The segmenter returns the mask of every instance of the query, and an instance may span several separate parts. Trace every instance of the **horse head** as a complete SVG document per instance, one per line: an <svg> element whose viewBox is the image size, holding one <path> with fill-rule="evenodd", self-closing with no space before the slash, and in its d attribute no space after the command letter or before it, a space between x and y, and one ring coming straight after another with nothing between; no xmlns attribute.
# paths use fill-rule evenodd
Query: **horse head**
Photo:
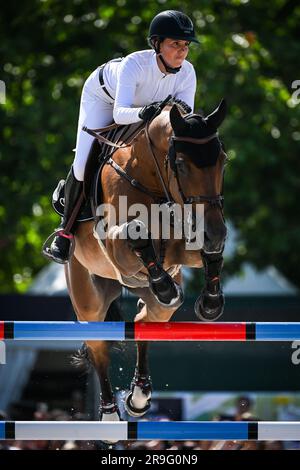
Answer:
<svg viewBox="0 0 300 470"><path fill-rule="evenodd" d="M182 115L175 103L170 110L170 122L172 129L168 157L169 164L172 171L169 181L169 186L174 199L181 203L195 203L204 204L205 231L204 238L204 253L218 253L223 251L226 234L226 228L223 215L223 199L222 195L224 167L226 156L218 136L218 128L222 123L226 114L226 103L223 99L217 108L209 115L205 117L198 114Z"/></svg>

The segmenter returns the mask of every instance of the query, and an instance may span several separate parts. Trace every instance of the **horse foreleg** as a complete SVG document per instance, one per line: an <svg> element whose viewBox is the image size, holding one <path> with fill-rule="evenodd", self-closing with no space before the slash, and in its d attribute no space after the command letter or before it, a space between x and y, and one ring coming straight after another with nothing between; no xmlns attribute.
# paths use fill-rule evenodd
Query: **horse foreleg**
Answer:
<svg viewBox="0 0 300 470"><path fill-rule="evenodd" d="M223 264L223 257L222 253L208 254L203 251L201 254L205 272L205 285L200 295L196 300L194 308L196 315L201 321L215 321L223 314L225 301L224 295L220 283L220 277Z"/></svg>
<svg viewBox="0 0 300 470"><path fill-rule="evenodd" d="M177 304L171 308L169 307L167 308L158 303L150 288L139 288L130 290L140 297L139 303L140 307L136 316L134 320L136 322L168 322L178 308ZM177 285L181 286L182 282L182 276L180 270L173 278Z"/></svg>
<svg viewBox="0 0 300 470"><path fill-rule="evenodd" d="M107 241L107 251L110 257L118 268L120 272L128 276L132 276L141 270L142 264L147 271L149 281L149 285L154 297L163 307L172 309L174 307L178 308L183 302L183 293L181 288L168 273L164 269L157 257L151 234L143 221L138 219L134 219L119 226L113 226L108 230L109 238Z"/></svg>

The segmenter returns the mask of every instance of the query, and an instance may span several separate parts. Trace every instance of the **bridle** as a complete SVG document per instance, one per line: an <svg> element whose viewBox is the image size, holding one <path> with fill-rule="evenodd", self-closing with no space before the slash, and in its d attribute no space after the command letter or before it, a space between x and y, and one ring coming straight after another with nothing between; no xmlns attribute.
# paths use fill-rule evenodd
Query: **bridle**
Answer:
<svg viewBox="0 0 300 470"><path fill-rule="evenodd" d="M168 153L165 159L165 167L168 174L169 166L175 177L179 193L181 197L183 204L206 203L213 207L219 207L223 211L224 198L222 194L218 194L214 196L199 195L186 197L182 188L177 168L178 164L176 156L175 142L185 142L199 145L203 145L218 137L218 133L216 132L204 138L181 137L173 135L170 137ZM175 203L165 183L154 151L153 146L149 133L149 124L148 122L145 128L145 133L149 148L153 159L165 194L169 204Z"/></svg>
<svg viewBox="0 0 300 470"><path fill-rule="evenodd" d="M174 174L177 184L178 188L183 204L206 203L213 207L219 206L223 210L223 204L224 198L222 194L218 194L214 196L199 195L186 197L182 188L180 180L178 173L178 163L176 159L176 155L175 144L176 141L182 142L186 142L198 145L203 145L218 137L218 133L216 132L205 138L180 137L176 136L172 136L170 140L169 150L166 161L167 166L168 162Z"/></svg>

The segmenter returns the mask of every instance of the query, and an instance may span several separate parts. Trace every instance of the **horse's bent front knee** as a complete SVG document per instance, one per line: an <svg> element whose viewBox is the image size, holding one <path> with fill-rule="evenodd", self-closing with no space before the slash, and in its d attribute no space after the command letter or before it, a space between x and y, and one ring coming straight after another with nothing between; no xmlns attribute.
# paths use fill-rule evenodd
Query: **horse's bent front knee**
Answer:
<svg viewBox="0 0 300 470"><path fill-rule="evenodd" d="M131 246L128 242L128 229L129 223L127 222L119 226L116 225L111 227L108 232L108 237L106 243L106 247L107 253L109 257L122 275L129 276L134 276L138 272L139 272L142 266L141 263L133 251Z"/></svg>

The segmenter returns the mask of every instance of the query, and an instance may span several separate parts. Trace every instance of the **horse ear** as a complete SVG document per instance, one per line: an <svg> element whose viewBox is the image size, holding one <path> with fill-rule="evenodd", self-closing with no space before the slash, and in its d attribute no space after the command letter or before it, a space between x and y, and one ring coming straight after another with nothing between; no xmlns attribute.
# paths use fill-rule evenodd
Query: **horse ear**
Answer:
<svg viewBox="0 0 300 470"><path fill-rule="evenodd" d="M181 115L176 104L174 104L171 109L170 112L170 121L175 134L176 135L178 136L183 135L185 130L188 126L184 119Z"/></svg>
<svg viewBox="0 0 300 470"><path fill-rule="evenodd" d="M215 129L217 129L222 123L225 118L227 111L227 107L226 100L223 98L217 108L209 115L205 118L209 126Z"/></svg>

